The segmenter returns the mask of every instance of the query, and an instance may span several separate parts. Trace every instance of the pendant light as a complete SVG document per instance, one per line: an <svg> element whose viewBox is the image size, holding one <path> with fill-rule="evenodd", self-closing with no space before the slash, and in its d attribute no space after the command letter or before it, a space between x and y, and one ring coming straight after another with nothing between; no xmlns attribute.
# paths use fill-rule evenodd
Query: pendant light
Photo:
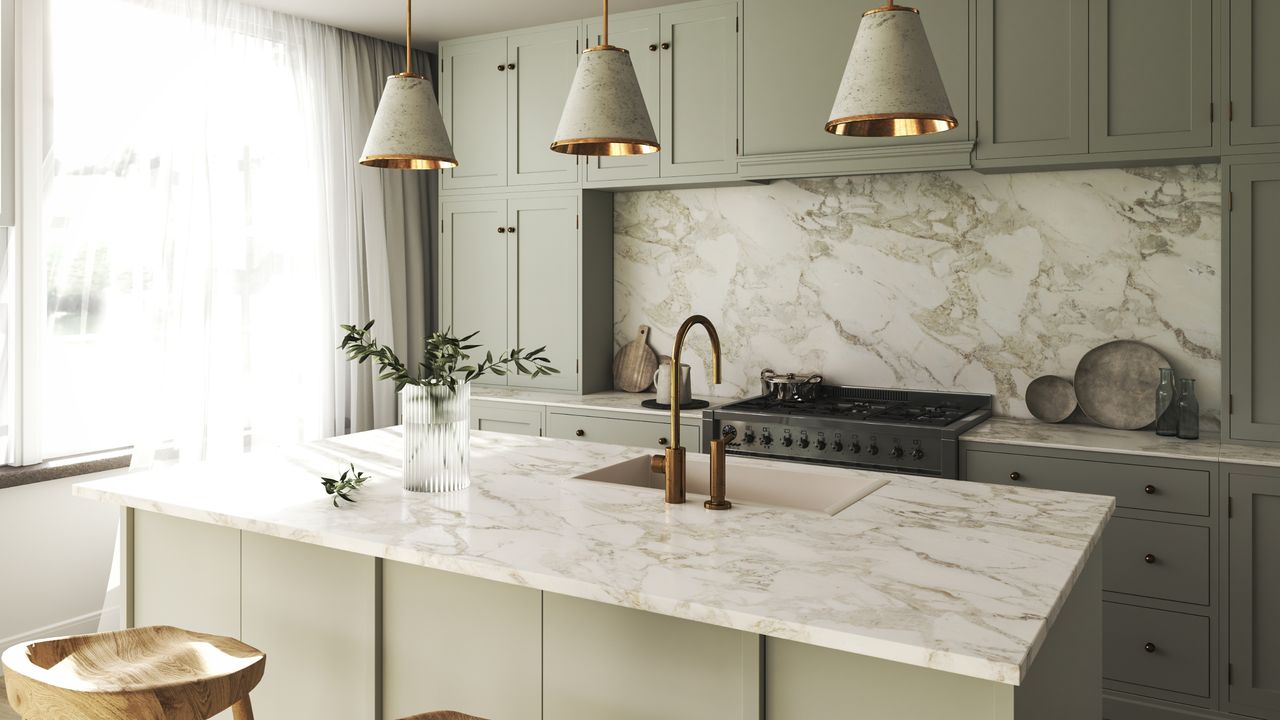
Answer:
<svg viewBox="0 0 1280 720"><path fill-rule="evenodd" d="M825 125L826 131L838 135L870 137L891 137L920 135L950 130L958 124L953 112L917 9L896 4L889 0L887 5L871 9L863 14L829 121Z"/></svg>
<svg viewBox="0 0 1280 720"><path fill-rule="evenodd" d="M584 50L579 62L551 149L561 153L592 156L640 155L658 152L660 148L628 50L608 44L608 0L604 0L603 44Z"/></svg>
<svg viewBox="0 0 1280 720"><path fill-rule="evenodd" d="M412 24L412 0L407 0L406 21L406 59L405 72L388 77L359 163L367 166L405 170L433 170L455 167L458 163L429 78L412 72L411 28Z"/></svg>

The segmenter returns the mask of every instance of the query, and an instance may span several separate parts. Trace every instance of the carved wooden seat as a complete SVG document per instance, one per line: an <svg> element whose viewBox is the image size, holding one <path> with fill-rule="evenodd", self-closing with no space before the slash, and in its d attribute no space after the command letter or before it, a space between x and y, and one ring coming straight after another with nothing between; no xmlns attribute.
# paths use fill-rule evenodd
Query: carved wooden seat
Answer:
<svg viewBox="0 0 1280 720"><path fill-rule="evenodd" d="M486 719L454 711L435 711L400 719L403 720L484 720Z"/></svg>
<svg viewBox="0 0 1280 720"><path fill-rule="evenodd" d="M253 720L249 692L261 681L265 668L265 654L237 640L164 626L155 626L105 633L42 640L9 648L1 657L9 703L23 720L205 720L230 707L236 720Z"/></svg>

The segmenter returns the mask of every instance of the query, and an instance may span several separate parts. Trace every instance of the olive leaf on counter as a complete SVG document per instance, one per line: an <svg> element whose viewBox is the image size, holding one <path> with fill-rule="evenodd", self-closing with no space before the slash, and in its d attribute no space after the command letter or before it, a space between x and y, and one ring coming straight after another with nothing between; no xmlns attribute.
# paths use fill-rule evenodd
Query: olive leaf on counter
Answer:
<svg viewBox="0 0 1280 720"><path fill-rule="evenodd" d="M359 489L370 478L354 468L352 463L349 470L343 472L341 476L337 479L322 477L321 481L327 494L332 495L334 507L339 507L339 498L352 503L356 502L350 495Z"/></svg>

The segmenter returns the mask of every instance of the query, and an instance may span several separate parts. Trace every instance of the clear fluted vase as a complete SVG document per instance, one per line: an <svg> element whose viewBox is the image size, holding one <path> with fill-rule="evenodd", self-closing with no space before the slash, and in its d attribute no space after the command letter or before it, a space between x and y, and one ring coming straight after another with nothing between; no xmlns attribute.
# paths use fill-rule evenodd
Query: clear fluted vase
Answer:
<svg viewBox="0 0 1280 720"><path fill-rule="evenodd" d="M464 489L470 485L469 457L470 383L460 383L455 391L447 387L430 387L407 385L399 392L404 439L404 489L413 492L448 492Z"/></svg>

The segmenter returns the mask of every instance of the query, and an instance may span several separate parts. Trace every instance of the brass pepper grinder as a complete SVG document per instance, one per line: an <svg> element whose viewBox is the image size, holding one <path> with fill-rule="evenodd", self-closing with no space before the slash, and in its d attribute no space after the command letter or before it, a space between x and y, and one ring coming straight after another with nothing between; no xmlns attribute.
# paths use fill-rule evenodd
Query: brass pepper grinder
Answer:
<svg viewBox="0 0 1280 720"><path fill-rule="evenodd" d="M671 443L663 455L652 456L651 466L654 473L661 472L665 478L665 501L670 504L681 504L686 502L685 448L681 446L680 431L680 372L670 373ZM715 510L727 510L733 506L726 498L725 457L726 439L716 438L710 441L710 499L704 502L704 508ZM705 316L695 315L684 321L676 335L671 360L673 370L680 367L682 348L687 335L694 325L702 325L706 330L711 341L713 353L712 380L714 384L721 384L721 348L717 332L713 324Z"/></svg>

